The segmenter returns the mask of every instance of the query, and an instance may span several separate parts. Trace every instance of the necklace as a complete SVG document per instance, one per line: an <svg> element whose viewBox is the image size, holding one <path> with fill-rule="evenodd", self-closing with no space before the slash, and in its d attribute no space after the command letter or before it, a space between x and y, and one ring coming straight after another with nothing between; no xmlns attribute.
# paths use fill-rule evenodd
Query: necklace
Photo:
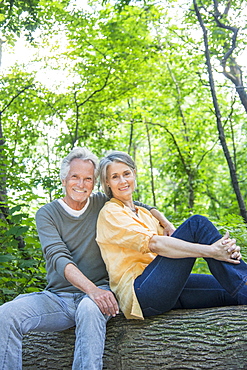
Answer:
<svg viewBox="0 0 247 370"><path fill-rule="evenodd" d="M133 213L134 212L137 216L138 210L137 208L133 208L129 207Z"/></svg>

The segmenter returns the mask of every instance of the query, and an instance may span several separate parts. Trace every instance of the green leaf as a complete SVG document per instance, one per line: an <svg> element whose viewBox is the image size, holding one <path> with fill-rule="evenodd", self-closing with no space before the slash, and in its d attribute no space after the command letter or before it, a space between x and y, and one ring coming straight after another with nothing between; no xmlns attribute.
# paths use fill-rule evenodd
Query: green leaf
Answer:
<svg viewBox="0 0 247 370"><path fill-rule="evenodd" d="M15 259L16 258L9 254L7 255L0 255L0 263L7 262L8 262Z"/></svg>
<svg viewBox="0 0 247 370"><path fill-rule="evenodd" d="M27 226L14 226L10 228L6 233L7 236L12 235L16 237L17 237L28 231L29 227Z"/></svg>

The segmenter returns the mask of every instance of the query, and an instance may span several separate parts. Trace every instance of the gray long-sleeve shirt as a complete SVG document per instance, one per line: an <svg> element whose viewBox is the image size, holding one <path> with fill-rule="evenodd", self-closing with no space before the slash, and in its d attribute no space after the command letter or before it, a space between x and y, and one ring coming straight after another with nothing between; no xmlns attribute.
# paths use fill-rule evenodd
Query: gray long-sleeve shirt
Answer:
<svg viewBox="0 0 247 370"><path fill-rule="evenodd" d="M65 267L68 263L72 263L90 280L96 285L108 284L108 276L104 262L101 256L100 250L95 240L96 236L96 225L99 211L108 199L104 194L99 192L91 195L89 205L85 212L78 217L71 216L56 200L41 207L36 214L36 224L44 256L46 261L47 279L48 283L46 289L55 292L69 292L74 293L81 291L72 285L64 276L64 271ZM146 208L151 209L152 207L145 206Z"/></svg>

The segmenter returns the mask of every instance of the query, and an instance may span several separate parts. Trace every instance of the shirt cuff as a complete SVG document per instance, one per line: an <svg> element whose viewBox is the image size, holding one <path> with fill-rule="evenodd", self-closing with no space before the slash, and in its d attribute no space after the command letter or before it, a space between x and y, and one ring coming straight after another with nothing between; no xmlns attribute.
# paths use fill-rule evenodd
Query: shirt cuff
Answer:
<svg viewBox="0 0 247 370"><path fill-rule="evenodd" d="M60 257L56 262L56 270L58 273L60 275L66 279L64 273L65 267L70 263L71 263L76 266L76 264L71 260L65 257Z"/></svg>

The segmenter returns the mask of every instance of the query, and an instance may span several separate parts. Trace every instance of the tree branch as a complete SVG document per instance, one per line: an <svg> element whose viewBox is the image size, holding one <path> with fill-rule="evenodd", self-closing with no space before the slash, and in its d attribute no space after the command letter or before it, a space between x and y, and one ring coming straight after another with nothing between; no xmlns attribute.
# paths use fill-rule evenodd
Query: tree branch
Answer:
<svg viewBox="0 0 247 370"><path fill-rule="evenodd" d="M9 102L0 112L0 116L3 112L4 114L4 111L8 109L8 108L13 102L16 98L26 90L29 89L29 88L34 86L34 84L30 84L32 85L29 85L25 87L16 94Z"/></svg>

